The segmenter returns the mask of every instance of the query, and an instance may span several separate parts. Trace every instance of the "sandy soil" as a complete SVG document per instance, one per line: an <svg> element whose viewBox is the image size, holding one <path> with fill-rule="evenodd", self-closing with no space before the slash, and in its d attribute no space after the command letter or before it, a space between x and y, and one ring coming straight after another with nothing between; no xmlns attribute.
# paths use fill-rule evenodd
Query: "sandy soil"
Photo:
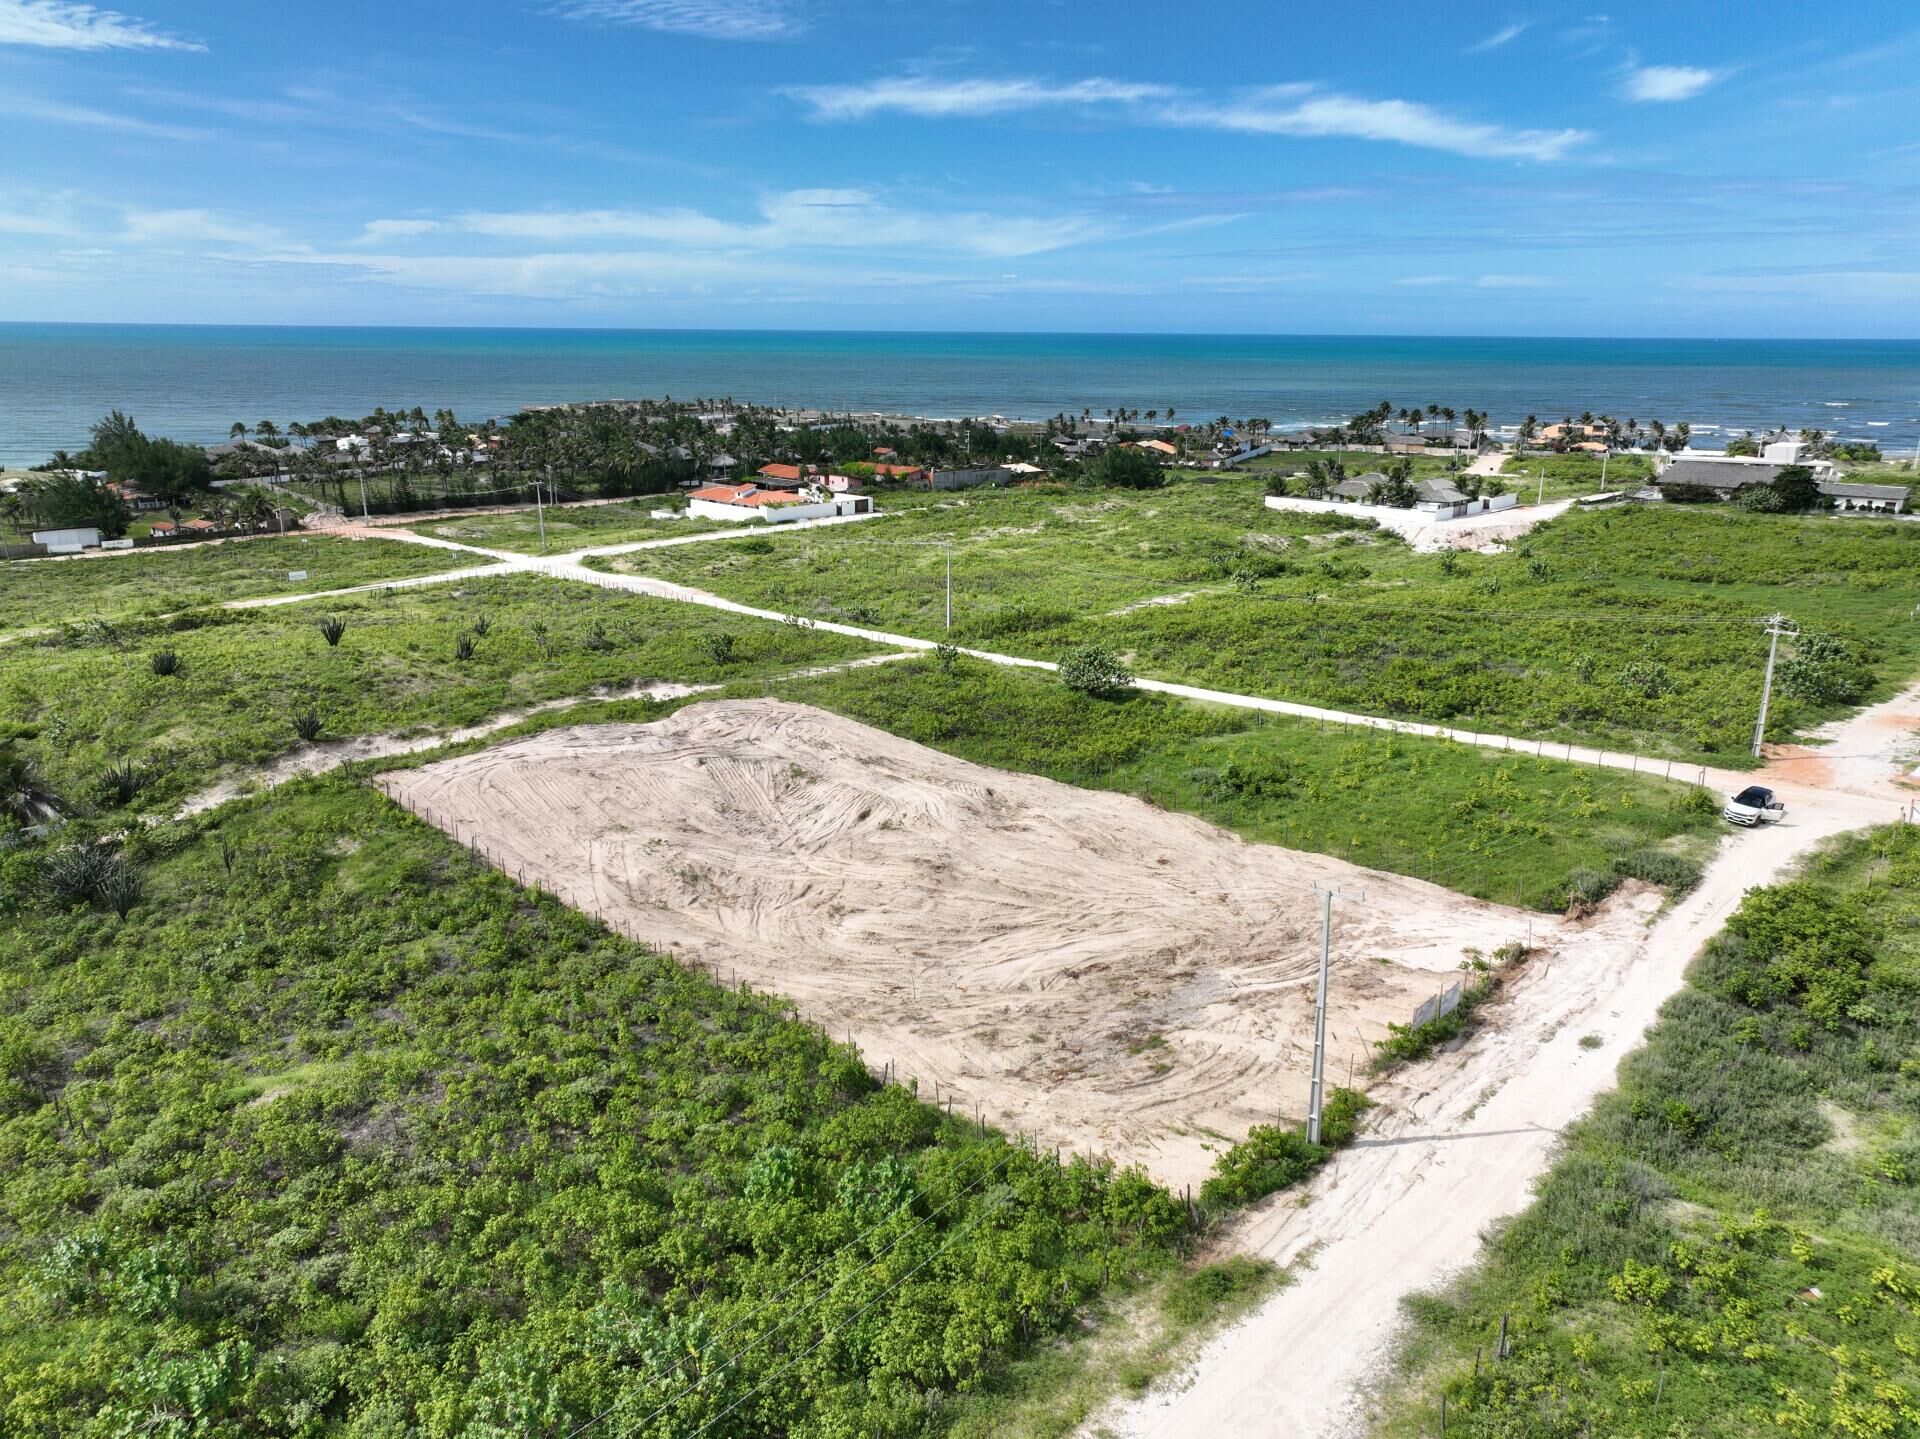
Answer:
<svg viewBox="0 0 1920 1439"><path fill-rule="evenodd" d="M1366 897L1336 903L1329 1076L1340 1083L1393 1022L1455 979L1463 951L1526 939L1538 918L1327 858L1259 845L1135 800L970 764L815 709L770 699L697 703L656 724L571 727L383 779L388 794L465 841L477 840L499 865L679 957L795 998L804 1014L933 1096L1049 1143L1142 1163L1167 1185L1198 1183L1224 1141L1304 1107L1320 914L1316 882Z"/></svg>

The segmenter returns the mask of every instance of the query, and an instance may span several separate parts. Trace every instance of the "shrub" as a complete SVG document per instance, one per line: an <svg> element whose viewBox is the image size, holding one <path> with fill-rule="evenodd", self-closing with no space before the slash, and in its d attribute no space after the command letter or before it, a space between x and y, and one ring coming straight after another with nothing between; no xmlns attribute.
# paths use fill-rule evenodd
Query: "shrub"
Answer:
<svg viewBox="0 0 1920 1439"><path fill-rule="evenodd" d="M1771 484L1758 484L1748 487L1737 495L1735 502L1741 509L1753 513L1781 513L1787 510L1787 503Z"/></svg>
<svg viewBox="0 0 1920 1439"><path fill-rule="evenodd" d="M471 659L475 652L476 646L476 640L474 634L463 632L456 636L453 652L454 660L463 662Z"/></svg>
<svg viewBox="0 0 1920 1439"><path fill-rule="evenodd" d="M484 637L489 633L491 626L490 619L484 615L479 615L474 618L471 624L471 633L477 637Z"/></svg>
<svg viewBox="0 0 1920 1439"><path fill-rule="evenodd" d="M347 627L347 621L344 617L328 615L318 621L318 627L329 648L337 647Z"/></svg>
<svg viewBox="0 0 1920 1439"><path fill-rule="evenodd" d="M1797 641L1794 654L1779 666L1778 674L1783 693L1815 704L1845 704L1853 702L1867 686L1871 677L1847 645L1832 635L1821 633L1805 633Z"/></svg>
<svg viewBox="0 0 1920 1439"><path fill-rule="evenodd" d="M1068 688L1097 697L1113 697L1129 691L1134 683L1131 673L1113 650L1103 645L1086 645L1070 651L1060 662L1059 677Z"/></svg>
<svg viewBox="0 0 1920 1439"><path fill-rule="evenodd" d="M1327 1150L1309 1142L1301 1128L1255 1125L1245 1139L1216 1158L1213 1175L1202 1184L1201 1197L1206 1203L1238 1206L1301 1182L1326 1161Z"/></svg>
<svg viewBox="0 0 1920 1439"><path fill-rule="evenodd" d="M1618 887L1620 875L1584 868L1571 870L1555 889L1551 907L1574 913L1584 912L1598 905Z"/></svg>
<svg viewBox="0 0 1920 1439"><path fill-rule="evenodd" d="M1276 474L1268 478L1265 487L1265 493L1270 496L1285 497L1292 493L1292 485L1289 475Z"/></svg>
<svg viewBox="0 0 1920 1439"><path fill-rule="evenodd" d="M1612 868L1618 877L1635 879L1662 886L1676 896L1689 890L1699 882L1701 870L1698 864L1686 858L1667 851L1649 847L1630 851L1613 859Z"/></svg>
<svg viewBox="0 0 1920 1439"><path fill-rule="evenodd" d="M725 666L732 663L737 655L737 640L733 634L721 631L714 631L703 635L701 643L702 650L708 661L717 666Z"/></svg>
<svg viewBox="0 0 1920 1439"><path fill-rule="evenodd" d="M1302 1181L1325 1163L1332 1151L1352 1142L1359 1116L1371 1107L1371 1101L1361 1092L1336 1086L1328 1094L1322 1109L1321 1144L1310 1143L1302 1127L1254 1126L1243 1141L1216 1157L1213 1175L1202 1185L1201 1198L1211 1205L1238 1205L1248 1203Z"/></svg>
<svg viewBox="0 0 1920 1439"><path fill-rule="evenodd" d="M171 650L159 650L150 657L150 669L155 676L174 676L180 671L180 660L178 654Z"/></svg>
<svg viewBox="0 0 1920 1439"><path fill-rule="evenodd" d="M582 648L590 652L604 652L613 649L613 643L607 633L603 623L596 620L590 626L587 633L582 640Z"/></svg>
<svg viewBox="0 0 1920 1439"><path fill-rule="evenodd" d="M1234 1255L1219 1263L1207 1265L1177 1279L1169 1288L1162 1303L1163 1313L1176 1324L1185 1326L1199 1323L1219 1313L1222 1307L1258 1294L1275 1274L1271 1263L1241 1255Z"/></svg>
<svg viewBox="0 0 1920 1439"><path fill-rule="evenodd" d="M960 653L958 647L947 643L936 644L932 653L937 667L942 674L951 674L956 664Z"/></svg>
<svg viewBox="0 0 1920 1439"><path fill-rule="evenodd" d="M1620 671L1619 680L1623 687L1636 692L1646 699L1657 699L1671 692L1673 687L1669 674L1664 664L1654 660L1638 660L1627 665Z"/></svg>
<svg viewBox="0 0 1920 1439"><path fill-rule="evenodd" d="M97 788L103 799L112 806L123 806L131 802L152 780L147 771L128 760L107 768L99 777Z"/></svg>
<svg viewBox="0 0 1920 1439"><path fill-rule="evenodd" d="M43 882L49 895L61 904L103 904L124 918L141 897L142 883L137 870L122 852L95 844L76 844L60 848L46 858L42 871Z"/></svg>
<svg viewBox="0 0 1920 1439"><path fill-rule="evenodd" d="M1719 492L1707 486L1685 483L1675 483L1659 487L1662 499L1669 503L1686 504L1698 504L1718 501L1720 497Z"/></svg>
<svg viewBox="0 0 1920 1439"><path fill-rule="evenodd" d="M318 738L323 727L321 718L313 709L295 712L291 717L291 724L299 740L310 742Z"/></svg>

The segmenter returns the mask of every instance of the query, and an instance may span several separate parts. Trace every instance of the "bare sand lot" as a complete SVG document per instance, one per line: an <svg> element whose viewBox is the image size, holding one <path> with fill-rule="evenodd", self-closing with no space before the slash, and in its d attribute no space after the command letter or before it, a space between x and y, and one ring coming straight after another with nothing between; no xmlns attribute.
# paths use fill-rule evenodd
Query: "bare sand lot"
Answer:
<svg viewBox="0 0 1920 1439"><path fill-rule="evenodd" d="M1366 898L1335 903L1329 1082L1365 1066L1371 1043L1456 977L1466 949L1491 950L1552 926L1530 915L1321 856L1261 845L1137 800L975 765L816 709L771 699L695 703L654 724L569 727L382 779L390 796L464 840L479 840L499 864L634 937L796 1001L802 1013L934 1098L1069 1149L1098 1149L1176 1186L1204 1178L1216 1152L1255 1124L1305 1110L1322 883Z"/></svg>

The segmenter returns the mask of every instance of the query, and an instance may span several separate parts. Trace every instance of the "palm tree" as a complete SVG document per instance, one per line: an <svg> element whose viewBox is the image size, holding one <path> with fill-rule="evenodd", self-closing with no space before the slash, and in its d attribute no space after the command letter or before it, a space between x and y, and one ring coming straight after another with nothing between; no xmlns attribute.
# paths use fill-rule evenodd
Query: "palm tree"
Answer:
<svg viewBox="0 0 1920 1439"><path fill-rule="evenodd" d="M44 823L58 817L63 809L62 802L41 777L33 760L18 748L17 737L0 741L0 814L22 826Z"/></svg>
<svg viewBox="0 0 1920 1439"><path fill-rule="evenodd" d="M229 434L230 440L241 440L248 432L248 426L243 422L234 422L230 427Z"/></svg>
<svg viewBox="0 0 1920 1439"><path fill-rule="evenodd" d="M264 441L270 441L278 437L280 432L278 426L270 420L260 420L254 427L255 434Z"/></svg>

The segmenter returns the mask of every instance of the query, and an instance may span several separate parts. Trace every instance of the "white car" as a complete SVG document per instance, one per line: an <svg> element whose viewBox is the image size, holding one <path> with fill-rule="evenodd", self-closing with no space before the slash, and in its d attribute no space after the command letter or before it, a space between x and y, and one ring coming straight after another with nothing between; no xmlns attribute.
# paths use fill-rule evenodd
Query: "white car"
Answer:
<svg viewBox="0 0 1920 1439"><path fill-rule="evenodd" d="M1746 827L1752 827L1781 820L1785 813L1785 805L1777 800L1770 789L1758 785L1749 787L1730 797L1723 808L1723 818L1730 823Z"/></svg>

